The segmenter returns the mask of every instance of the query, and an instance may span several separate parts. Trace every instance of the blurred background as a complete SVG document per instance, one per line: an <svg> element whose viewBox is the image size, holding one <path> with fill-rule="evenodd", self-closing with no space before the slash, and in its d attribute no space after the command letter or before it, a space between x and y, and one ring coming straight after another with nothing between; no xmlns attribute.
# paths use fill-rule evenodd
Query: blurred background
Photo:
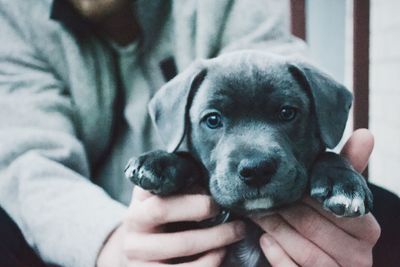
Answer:
<svg viewBox="0 0 400 267"><path fill-rule="evenodd" d="M359 108L357 116L365 119L375 137L375 147L369 164L369 180L395 193L400 194L400 172L397 168L400 164L400 16L398 12L400 8L400 0L293 0L291 4L292 15L292 29L304 37L310 48L309 53L314 62L352 90L356 81L357 90L362 91L361 101ZM346 132L345 139L349 136L353 128L353 116L351 116ZM293 19L302 21L302 12L304 16L304 30ZM354 23L357 19L360 32L354 31ZM359 38L359 43L355 45L354 38ZM359 53L355 58L353 53Z"/></svg>

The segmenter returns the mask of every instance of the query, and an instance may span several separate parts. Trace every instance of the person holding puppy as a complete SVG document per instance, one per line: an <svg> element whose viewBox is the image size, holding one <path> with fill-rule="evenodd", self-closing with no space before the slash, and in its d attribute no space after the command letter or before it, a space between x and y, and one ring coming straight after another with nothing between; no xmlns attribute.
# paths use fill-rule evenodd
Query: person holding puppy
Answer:
<svg viewBox="0 0 400 267"><path fill-rule="evenodd" d="M197 58L210 58L229 51L244 49L257 49L284 54L301 52L304 48L302 43L290 35L287 26L287 1L251 1L230 1L94 0L12 1L0 0L0 33L4 40L0 45L0 101L2 109L0 113L0 228L13 230L0 239L0 263L5 262L7 266L43 266L47 264L78 267L89 266L167 266L172 258L196 255L178 266L219 266L223 258L226 246L243 238L245 233L241 221L235 221L205 229L168 233L163 232L163 226L169 222L199 221L216 216L218 208L210 196L198 193L164 198L154 196L137 188L132 191L132 186L123 177L123 168L129 156L160 147L160 143L151 126L146 106L154 91ZM260 242L266 256L273 266L372 266L372 250L380 234L379 224L371 213L363 217L344 221L325 213L314 200L307 199L282 213L256 221L266 232ZM372 149L373 141L369 131L357 131L342 151L360 172L365 167Z"/></svg>

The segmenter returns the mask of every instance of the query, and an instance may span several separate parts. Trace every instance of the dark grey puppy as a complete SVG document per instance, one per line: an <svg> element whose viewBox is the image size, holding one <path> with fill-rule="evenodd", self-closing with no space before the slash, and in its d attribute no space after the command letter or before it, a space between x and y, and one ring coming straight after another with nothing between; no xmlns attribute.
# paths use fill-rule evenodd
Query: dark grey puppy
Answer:
<svg viewBox="0 0 400 267"><path fill-rule="evenodd" d="M336 146L342 136L353 97L344 87L310 65L259 52L244 51L227 54L213 59L200 61L165 85L153 98L149 107L151 116L159 133L166 146L166 151L159 150L147 153L129 163L125 173L135 184L160 195L174 194L197 182L203 181L218 204L237 216L244 216L269 213L278 207L297 201L307 192L322 203L324 208L339 216L358 216L367 213L372 205L372 196L363 177L353 169L343 157L325 150ZM246 267L267 266L267 262L259 247L260 229L248 219L248 237L231 248L224 266L241 266Z"/></svg>

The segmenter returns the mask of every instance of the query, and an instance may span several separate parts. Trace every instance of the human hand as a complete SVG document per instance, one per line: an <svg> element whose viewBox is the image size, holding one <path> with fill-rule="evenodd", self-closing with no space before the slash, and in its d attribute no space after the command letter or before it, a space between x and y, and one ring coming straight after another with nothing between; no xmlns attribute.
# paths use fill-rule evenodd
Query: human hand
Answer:
<svg viewBox="0 0 400 267"><path fill-rule="evenodd" d="M349 218L339 218L322 209L321 205L307 196L302 202L280 211L276 214L254 220L266 233L261 236L260 243L262 250L273 267L286 266L355 266L359 267L366 266L372 266L372 250L380 235L380 227L371 212L363 217ZM360 172L365 169L373 147L373 137L368 130L363 129L355 131L345 145L341 153L350 161L355 169Z"/></svg>
<svg viewBox="0 0 400 267"><path fill-rule="evenodd" d="M175 258L196 255L200 255L189 262L173 265L183 267L206 267L220 266L225 254L224 247L243 238L245 230L243 222L237 221L224 224L205 229L189 230L179 232L169 233L164 231L165 224L173 222L194 221L200 221L214 217L218 214L218 207L210 196L197 194L174 196L161 198L136 187L133 196L126 218L120 227L112 234L99 255L97 267L135 266L148 267L158 267L169 266L168 261Z"/></svg>

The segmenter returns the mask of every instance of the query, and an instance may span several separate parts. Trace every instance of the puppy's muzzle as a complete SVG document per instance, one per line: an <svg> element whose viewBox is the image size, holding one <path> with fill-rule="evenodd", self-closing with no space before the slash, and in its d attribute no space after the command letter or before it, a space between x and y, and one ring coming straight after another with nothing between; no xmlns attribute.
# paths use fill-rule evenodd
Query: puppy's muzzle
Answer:
<svg viewBox="0 0 400 267"><path fill-rule="evenodd" d="M267 184L272 178L275 173L276 173L279 166L279 162L274 158L263 158L256 158L248 159L246 158L241 160L238 166L238 173L241 180L247 185L253 187L260 187Z"/></svg>

